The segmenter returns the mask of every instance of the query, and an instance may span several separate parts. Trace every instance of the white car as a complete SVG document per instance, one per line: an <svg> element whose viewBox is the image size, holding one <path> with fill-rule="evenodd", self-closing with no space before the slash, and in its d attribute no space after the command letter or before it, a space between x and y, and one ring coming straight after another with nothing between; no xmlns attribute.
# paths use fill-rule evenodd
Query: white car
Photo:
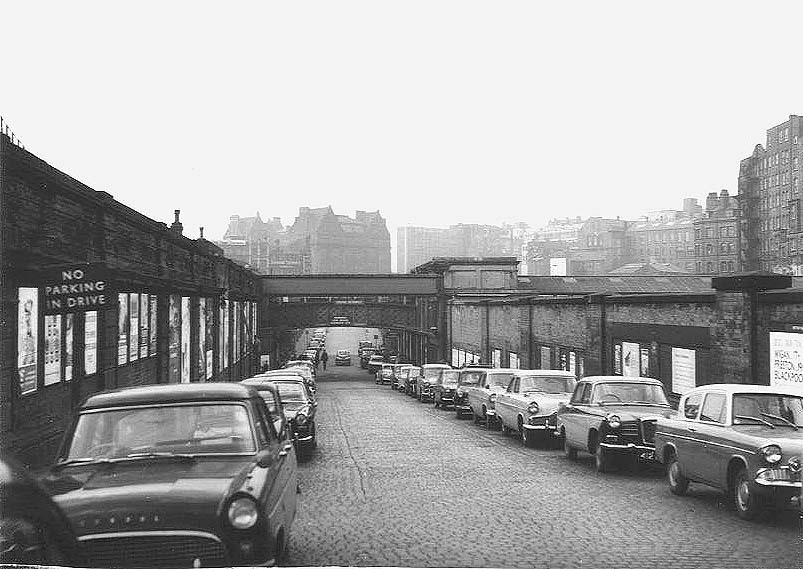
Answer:
<svg viewBox="0 0 803 569"><path fill-rule="evenodd" d="M559 370L522 370L514 374L506 390L498 395L495 402L496 414L502 425L503 432L517 432L523 444L530 446L537 440L542 443L557 434L557 409L561 403L568 403L576 384L576 378L571 372Z"/></svg>
<svg viewBox="0 0 803 569"><path fill-rule="evenodd" d="M498 395L506 390L514 374L522 370L510 368L488 368L482 375L478 384L463 387L475 422L483 421L488 422L496 420L495 402Z"/></svg>

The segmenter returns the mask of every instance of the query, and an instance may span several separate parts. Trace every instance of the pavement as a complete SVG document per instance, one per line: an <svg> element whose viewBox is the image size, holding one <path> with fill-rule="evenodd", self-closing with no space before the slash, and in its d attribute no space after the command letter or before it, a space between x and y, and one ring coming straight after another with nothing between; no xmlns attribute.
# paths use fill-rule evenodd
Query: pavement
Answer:
<svg viewBox="0 0 803 569"><path fill-rule="evenodd" d="M558 448L525 448L515 437L474 425L470 419L457 420L453 411L439 409L374 383L373 377L357 365L319 370L317 423L318 447L299 467L301 493L299 511L291 531L289 564L301 566L504 567L592 568L599 567L667 568L683 567L776 569L803 567L800 517L796 510L768 513L755 522L742 521L722 493L693 483L686 498L672 495L659 468L634 468L610 474L596 474L591 456L581 454L578 461L567 460Z"/></svg>

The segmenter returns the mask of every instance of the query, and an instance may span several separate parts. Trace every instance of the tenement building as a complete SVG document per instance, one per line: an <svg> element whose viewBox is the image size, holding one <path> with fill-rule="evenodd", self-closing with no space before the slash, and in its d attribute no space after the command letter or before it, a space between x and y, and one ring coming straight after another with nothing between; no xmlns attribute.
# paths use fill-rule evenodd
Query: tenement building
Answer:
<svg viewBox="0 0 803 569"><path fill-rule="evenodd" d="M739 200L741 208L741 242L743 270L750 271L760 270L803 276L803 221L801 217L801 173L800 166L803 161L803 146L800 139L803 134L803 117L791 114L788 120L767 130L766 146L756 145L752 155L741 161L739 175Z"/></svg>
<svg viewBox="0 0 803 569"><path fill-rule="evenodd" d="M738 235L739 207L736 199L723 189L719 195L715 192L710 192L707 198L704 215L693 222L694 232L694 256L695 262L694 271L698 274L714 275L734 273L739 270L739 242Z"/></svg>

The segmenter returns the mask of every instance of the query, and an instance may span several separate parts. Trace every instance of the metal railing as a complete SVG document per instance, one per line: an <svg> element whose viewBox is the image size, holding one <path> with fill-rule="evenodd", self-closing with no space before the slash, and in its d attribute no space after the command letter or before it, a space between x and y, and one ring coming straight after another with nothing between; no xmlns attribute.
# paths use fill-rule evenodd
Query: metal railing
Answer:
<svg viewBox="0 0 803 569"><path fill-rule="evenodd" d="M10 140L12 144L18 146L24 150L25 146L15 134L14 132L10 130L9 126L2 115L0 115L0 134L5 134Z"/></svg>

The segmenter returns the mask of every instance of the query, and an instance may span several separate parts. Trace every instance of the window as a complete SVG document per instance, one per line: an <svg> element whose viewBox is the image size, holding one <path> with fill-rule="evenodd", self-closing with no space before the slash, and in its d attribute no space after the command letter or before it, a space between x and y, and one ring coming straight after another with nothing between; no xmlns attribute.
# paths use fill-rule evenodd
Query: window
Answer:
<svg viewBox="0 0 803 569"><path fill-rule="evenodd" d="M725 395L722 393L709 393L705 398L702 410L700 414L700 420L709 422L724 423L725 421Z"/></svg>
<svg viewBox="0 0 803 569"><path fill-rule="evenodd" d="M683 411L685 418L690 419L696 419L700 409L700 405L702 401L702 394L698 393L690 396L685 400Z"/></svg>

